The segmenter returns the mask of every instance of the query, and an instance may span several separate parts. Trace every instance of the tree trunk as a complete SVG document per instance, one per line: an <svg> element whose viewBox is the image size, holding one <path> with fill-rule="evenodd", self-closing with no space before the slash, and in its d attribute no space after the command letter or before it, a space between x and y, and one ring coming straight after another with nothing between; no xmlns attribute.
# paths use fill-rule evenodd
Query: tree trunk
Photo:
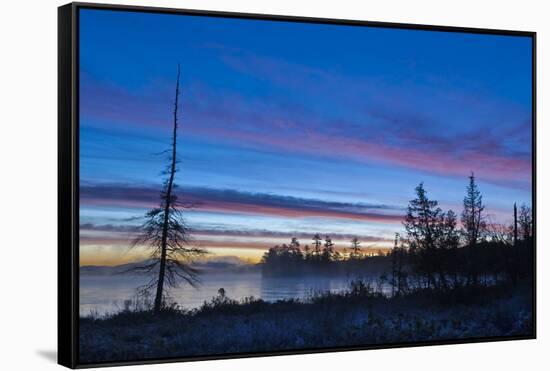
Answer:
<svg viewBox="0 0 550 371"><path fill-rule="evenodd" d="M171 161L169 174L170 174L165 193L164 216L161 241L161 252L158 281L154 305L154 310L157 314L161 310L162 304L163 290L166 266L167 244L167 240L169 225L169 219L172 202L172 196L173 186L176 169L176 149L177 127L177 120L180 73L180 66L178 63L177 74L177 78L173 116L173 125L172 146Z"/></svg>
<svg viewBox="0 0 550 371"><path fill-rule="evenodd" d="M513 243L515 247L517 244L518 235L517 220L517 207L515 202L514 205L514 217L513 236Z"/></svg>
<svg viewBox="0 0 550 371"><path fill-rule="evenodd" d="M521 257L519 253L518 239L517 212L517 206L515 202L514 204L514 213L513 236L513 250L515 258L514 261L513 265L514 269L513 277L512 282L513 280L513 284L516 284L518 279L520 267L520 261Z"/></svg>

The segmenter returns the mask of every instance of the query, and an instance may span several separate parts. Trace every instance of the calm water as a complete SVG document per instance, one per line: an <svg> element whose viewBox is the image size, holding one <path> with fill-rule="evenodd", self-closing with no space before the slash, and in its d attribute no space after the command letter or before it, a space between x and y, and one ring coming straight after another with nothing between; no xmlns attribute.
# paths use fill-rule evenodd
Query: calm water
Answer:
<svg viewBox="0 0 550 371"><path fill-rule="evenodd" d="M218 288L224 288L227 296L234 299L241 299L248 296L252 296L269 301L291 298L305 298L319 292L336 292L348 289L351 277L302 277L282 278L262 277L261 273L215 273L201 276L201 285L197 288L193 288L188 285L182 285L178 288L172 289L171 294L174 300L184 307L189 309L197 307L217 294ZM101 276L83 275L80 279L80 314L85 316L93 312L100 314L116 312L122 309L124 300L135 298L136 288L148 281L145 277L123 275ZM375 279L369 279L374 285Z"/></svg>

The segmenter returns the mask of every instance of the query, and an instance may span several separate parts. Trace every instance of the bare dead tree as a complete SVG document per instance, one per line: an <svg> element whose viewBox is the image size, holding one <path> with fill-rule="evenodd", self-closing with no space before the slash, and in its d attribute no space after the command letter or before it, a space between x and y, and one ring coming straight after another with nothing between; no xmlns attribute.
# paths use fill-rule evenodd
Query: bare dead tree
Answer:
<svg viewBox="0 0 550 371"><path fill-rule="evenodd" d="M532 209L524 203L521 206L520 211L518 217L519 231L523 240L528 240L532 238L533 222Z"/></svg>
<svg viewBox="0 0 550 371"><path fill-rule="evenodd" d="M513 226L513 241L514 246L517 246L518 236L518 224L517 211L517 207L516 203L514 203L513 210L514 219Z"/></svg>
<svg viewBox="0 0 550 371"><path fill-rule="evenodd" d="M398 274L397 272L398 258L398 254L397 250L399 247L398 248L398 243L399 233L395 233L394 246L390 253L391 255L391 277L390 282L392 289L392 291L391 296L394 297L396 293L397 289L397 278Z"/></svg>
<svg viewBox="0 0 550 371"><path fill-rule="evenodd" d="M177 145L178 111L180 88L180 67L178 63L174 106L171 144L168 157L168 164L166 172L167 178L164 182L160 197L160 205L147 212L145 216L145 220L140 229L140 234L132 241L132 246L142 245L150 250L150 258L146 264L135 268L136 271L153 272L158 268L158 276L154 277L150 282L142 287L142 291L156 290L154 305L154 311L158 312L162 309L166 292L166 287L176 287L180 279L193 286L198 283L198 271L191 266L193 260L207 253L204 249L190 245L189 229L183 217L183 210L191 206L179 201L174 191L176 187L175 178L177 171Z"/></svg>
<svg viewBox="0 0 550 371"><path fill-rule="evenodd" d="M509 225L495 221L493 217L489 216L488 218L487 229L488 240L492 242L499 243L505 246L513 246L513 227Z"/></svg>

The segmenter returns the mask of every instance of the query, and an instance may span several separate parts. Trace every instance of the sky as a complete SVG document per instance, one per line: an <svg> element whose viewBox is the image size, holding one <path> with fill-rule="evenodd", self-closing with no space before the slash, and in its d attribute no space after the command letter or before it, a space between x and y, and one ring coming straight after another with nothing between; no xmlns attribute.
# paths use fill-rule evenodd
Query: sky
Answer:
<svg viewBox="0 0 550 371"><path fill-rule="evenodd" d="M158 204L171 132L177 63L181 63L180 125L178 135L179 170L176 177L178 198L198 205L184 214L192 230L193 243L209 250L211 257L236 256L244 261L257 262L266 249L297 236L303 245L311 243L312 233L329 234L341 249L349 246L349 239L358 237L367 251L390 247L395 233L403 231L402 220L408 201L414 198L414 187L423 182L430 198L438 200L442 208L460 213L469 174L474 172L492 222L509 223L514 202L531 204L531 104L531 39L525 37L239 19L80 9L80 265L114 265L144 259L144 248L128 249L145 212Z"/></svg>

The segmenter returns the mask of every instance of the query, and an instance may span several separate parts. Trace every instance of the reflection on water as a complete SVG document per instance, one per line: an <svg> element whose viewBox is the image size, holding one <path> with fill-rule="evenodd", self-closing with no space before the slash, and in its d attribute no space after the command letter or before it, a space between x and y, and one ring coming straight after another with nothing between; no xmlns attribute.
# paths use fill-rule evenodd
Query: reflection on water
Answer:
<svg viewBox="0 0 550 371"><path fill-rule="evenodd" d="M352 277L327 277L323 276L307 277L262 277L261 273L234 273L201 275L201 285L197 288L193 288L186 284L171 290L171 297L182 306L189 309L197 307L217 294L218 289L223 287L228 297L238 300L248 296L253 296L268 301L292 298L306 298L316 293L342 291L348 287ZM81 275L80 280L80 314L84 316L94 313L101 314L116 312L122 310L124 300L135 298L136 288L148 281L147 277L128 275L109 275L105 276ZM372 278L368 280L375 284L375 279Z"/></svg>

